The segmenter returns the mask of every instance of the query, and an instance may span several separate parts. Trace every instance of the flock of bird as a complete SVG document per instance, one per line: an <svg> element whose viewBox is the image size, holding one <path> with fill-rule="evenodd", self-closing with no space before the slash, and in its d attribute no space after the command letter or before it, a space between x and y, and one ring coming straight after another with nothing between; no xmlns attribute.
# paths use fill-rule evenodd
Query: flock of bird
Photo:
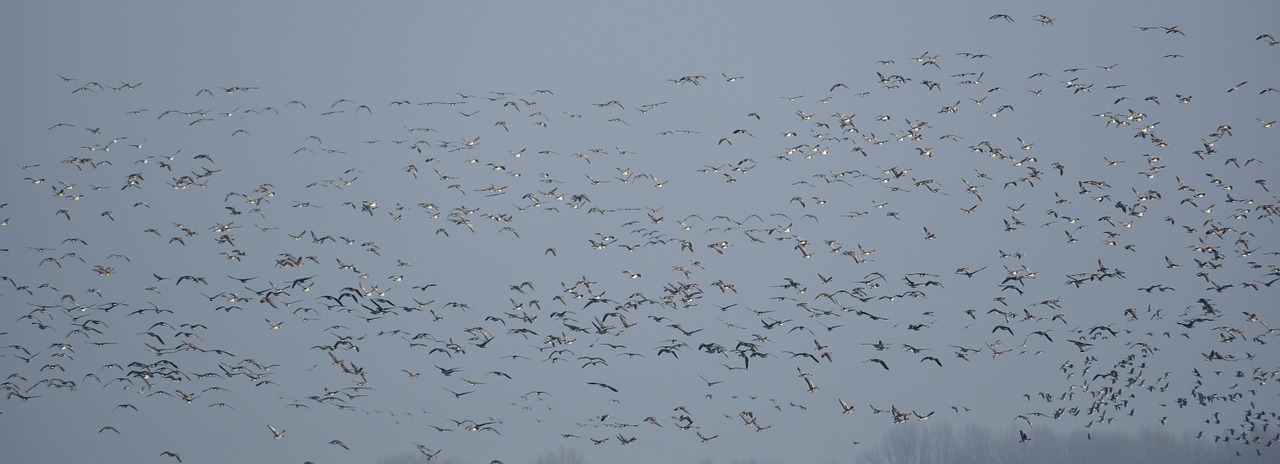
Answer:
<svg viewBox="0 0 1280 464"><path fill-rule="evenodd" d="M1008 58L964 50L932 50L859 65L828 87L768 96L742 90L754 77L718 71L662 78L662 94L648 101L574 95L572 89L533 88L373 100L305 100L255 85L196 86L164 106L139 107L152 84L79 75L51 75L70 105L109 109L120 116L100 121L72 114L31 131L48 147L3 170L9 186L0 213L3 416L15 421L57 410L55 404L88 396L95 422L61 425L64 436L124 441L139 461L208 462L180 444L152 443L137 416L242 424L240 439L308 443L301 461L338 453L371 452L377 439L348 425L358 413L415 437L398 444L428 461L450 454L516 462L523 456L500 445L515 435L553 436L582 447L768 442L778 433L810 434L807 424L860 420L874 428L909 422L991 420L1022 429L1011 441L1031 441L1034 427L1176 427L1246 455L1266 455L1280 438L1274 293L1280 280L1276 222L1280 207L1267 182L1277 167L1272 115L1199 111L1280 97L1260 76L1226 76L1220 89L1146 90L1123 61L1024 70ZM1127 34L1162 34L1173 53L1139 57L1178 64L1180 42L1192 28L1141 25ZM865 439L835 427L825 432L847 447ZM1264 33L1246 46L1273 53L1276 38ZM1021 19L998 13L989 20L1013 27ZM1036 16L1037 27L1056 27L1054 18ZM1004 59L998 73L983 64Z"/></svg>

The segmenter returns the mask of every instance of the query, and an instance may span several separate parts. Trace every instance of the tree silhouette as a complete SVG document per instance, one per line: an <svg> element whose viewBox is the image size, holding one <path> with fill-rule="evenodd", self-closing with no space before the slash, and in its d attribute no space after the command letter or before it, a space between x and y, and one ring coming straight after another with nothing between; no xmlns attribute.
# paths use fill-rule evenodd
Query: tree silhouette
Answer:
<svg viewBox="0 0 1280 464"><path fill-rule="evenodd" d="M535 464L585 464L585 459L574 449L562 446L556 451L549 451L545 453L535 461Z"/></svg>
<svg viewBox="0 0 1280 464"><path fill-rule="evenodd" d="M1216 443L1191 437L1178 437L1160 429L1146 429L1133 433L1100 430L1059 433L1047 427L1021 428L1012 427L997 431L982 426L970 424L958 428L946 423L923 424L907 423L892 429L860 456L859 464L928 464L941 463L964 464L987 464L1035 462L1047 464L1104 463L1130 464L1157 463L1161 464L1238 462L1237 456L1276 456L1272 449L1241 443ZM1025 440L1019 432L1026 434Z"/></svg>

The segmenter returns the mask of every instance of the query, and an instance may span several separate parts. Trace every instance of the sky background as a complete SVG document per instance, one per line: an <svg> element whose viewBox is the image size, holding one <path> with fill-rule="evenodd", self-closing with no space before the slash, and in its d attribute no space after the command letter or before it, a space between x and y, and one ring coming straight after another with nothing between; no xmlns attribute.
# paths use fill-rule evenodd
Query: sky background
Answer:
<svg viewBox="0 0 1280 464"><path fill-rule="evenodd" d="M1084 2L1049 8L1014 2L919 2L909 5L736 2L381 3L133 2L126 6L53 1L0 6L3 151L0 225L0 373L6 374L0 459L7 462L139 461L197 462L370 462L427 459L461 463L526 462L564 445L593 462L850 462L895 425L892 407L913 423L982 424L995 430L1134 431L1152 427L1274 456L1276 389L1277 266L1275 196L1278 90L1277 6L1267 2Z"/></svg>

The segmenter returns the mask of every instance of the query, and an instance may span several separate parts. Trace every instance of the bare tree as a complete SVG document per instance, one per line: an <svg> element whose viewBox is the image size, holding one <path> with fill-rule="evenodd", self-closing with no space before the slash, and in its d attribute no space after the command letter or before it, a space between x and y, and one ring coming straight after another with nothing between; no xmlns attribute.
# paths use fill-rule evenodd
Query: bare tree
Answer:
<svg viewBox="0 0 1280 464"><path fill-rule="evenodd" d="M1179 437L1159 429L1145 429L1135 433L1090 429L1061 434L1048 427L1021 428L1013 427L993 432L990 428L969 424L958 430L946 423L906 423L888 430L880 441L864 451L859 462L867 464L926 464L943 463L966 464L990 464L1034 462L1048 464L1096 463L1161 464L1234 462L1237 454L1267 456L1272 449L1249 446L1243 443L1216 443L1187 436Z"/></svg>
<svg viewBox="0 0 1280 464"><path fill-rule="evenodd" d="M575 449L567 448L562 446L556 451L549 451L545 453L534 462L537 464L585 464L585 459Z"/></svg>

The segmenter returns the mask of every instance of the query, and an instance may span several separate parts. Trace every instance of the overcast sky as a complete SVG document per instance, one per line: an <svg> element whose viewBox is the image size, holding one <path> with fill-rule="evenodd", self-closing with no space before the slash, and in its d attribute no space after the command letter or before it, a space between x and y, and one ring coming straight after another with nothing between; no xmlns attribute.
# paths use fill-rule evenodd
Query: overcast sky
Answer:
<svg viewBox="0 0 1280 464"><path fill-rule="evenodd" d="M6 378L0 460L10 462L136 461L181 462L373 462L401 457L470 463L525 463L563 445L593 462L849 462L898 422L981 424L996 430L1164 430L1266 454L1275 438L1277 290L1276 159L1280 6L1267 2L1082 2L1045 8L1017 2L931 2L833 5L738 2L383 3L131 2L128 6L54 1L0 6L4 148L0 207L0 371Z"/></svg>

